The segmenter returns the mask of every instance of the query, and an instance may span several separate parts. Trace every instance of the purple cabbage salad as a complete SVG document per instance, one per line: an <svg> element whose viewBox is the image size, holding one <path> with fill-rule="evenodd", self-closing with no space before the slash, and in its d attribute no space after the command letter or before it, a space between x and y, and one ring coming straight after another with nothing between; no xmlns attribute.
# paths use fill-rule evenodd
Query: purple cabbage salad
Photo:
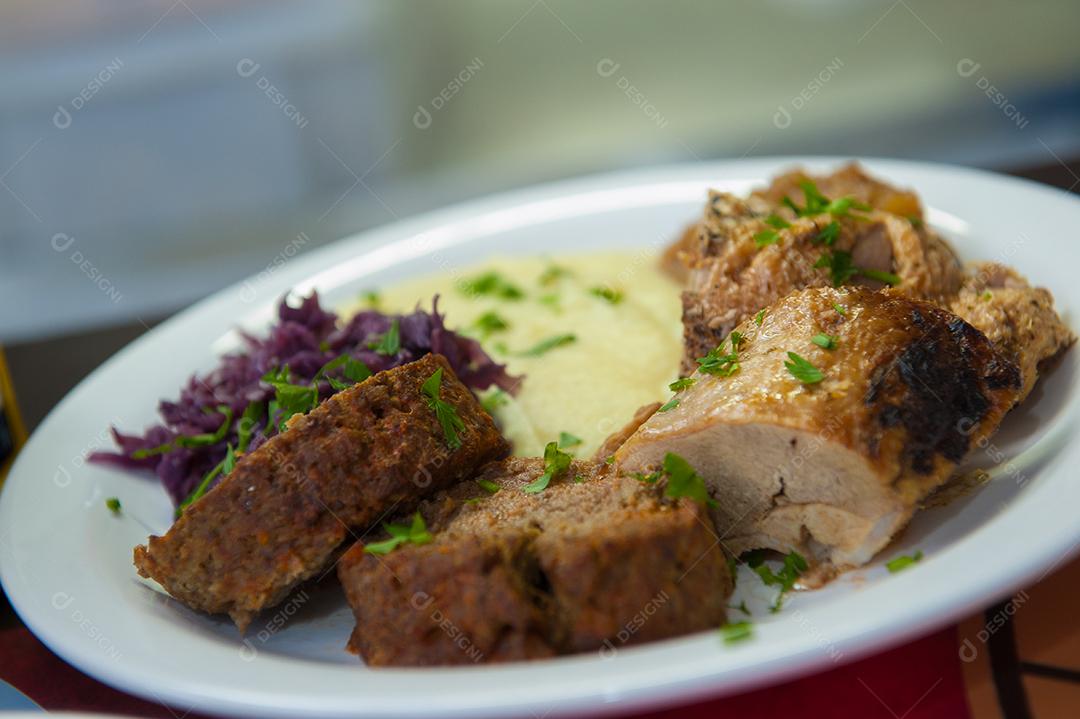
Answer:
<svg viewBox="0 0 1080 719"><path fill-rule="evenodd" d="M308 411L328 397L377 372L403 365L432 352L444 355L462 382L475 391L496 387L512 394L519 381L487 355L478 341L447 329L435 296L430 313L419 308L406 315L387 315L372 309L361 311L342 324L337 314L323 309L315 291L294 308L283 298L278 310L278 319L264 339L242 333L246 351L223 356L217 368L203 376L192 376L175 401L161 400L158 410L162 421L139 435L111 430L119 451L93 452L88 460L129 470L153 470L179 511L202 495L231 470L238 454L255 450L270 437L284 430L284 422L294 414Z"/></svg>

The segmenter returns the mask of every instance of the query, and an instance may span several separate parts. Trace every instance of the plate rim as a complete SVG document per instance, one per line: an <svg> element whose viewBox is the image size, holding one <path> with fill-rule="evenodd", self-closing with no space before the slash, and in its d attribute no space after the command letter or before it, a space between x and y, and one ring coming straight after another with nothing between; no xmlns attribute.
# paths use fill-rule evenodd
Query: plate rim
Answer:
<svg viewBox="0 0 1080 719"><path fill-rule="evenodd" d="M323 264L347 246L364 253L418 233L497 210L534 202L559 201L597 187L619 192L633 186L677 182L681 177L720 176L736 171L752 175L755 183L789 166L837 165L853 159L833 156L776 156L740 160L679 164L592 175L516 189L467 201L344 237L292 260L282 272L259 280L257 275L225 288L177 313L120 350L75 386L46 416L12 467L4 492L0 494L0 526L13 511L10 487L24 476L30 447L82 393L123 357L158 342L211 308L231 302L246 282L258 288L300 284L290 281L295 274L316 277L324 270L307 270ZM620 689L615 694L602 687L542 703L556 714L574 711L624 711L685 703L733 692L739 693L823 669L814 647L805 647L776 658L765 672L760 661L748 665L759 677L746 676L718 687L710 686L708 674ZM136 676L98 664L63 641L62 632L55 632L37 617L21 591L12 592L10 582L14 569L6 556L0 555L0 574L11 603L26 625L53 651L89 675L137 695L155 697L158 693L144 686ZM879 627L873 640L848 637L832 643L845 651L845 663L938 629L970 611L972 594L956 588L947 596L953 607L916 625L891 632ZM855 159L875 173L888 177L894 168L911 172L941 172L979 177L1012 186L1018 184L1057 200L1079 201L1068 193L1033 181L950 164L863 157ZM995 598L1021 586L1037 575L1051 554L1063 554L1059 561L1078 550L1075 538L1062 538L1051 552L1044 542L1043 560L1023 571L980 584L983 605L988 587L993 589ZM161 696L206 711L268 716L266 706L210 697L197 691L178 691L174 697L166 689ZM532 704L481 704L452 707L443 715L527 714ZM411 707L373 706L358 712L356 707L329 713L333 715L388 713L401 716L434 713L415 704ZM551 661L562 666L595 662L590 654ZM911 575L891 580L915 585ZM654 644L624 651L638 654ZM273 306L275 300L268 297L258 303ZM537 665L517 665L523 671ZM979 529L962 538L967 542ZM282 707L286 715L296 708Z"/></svg>

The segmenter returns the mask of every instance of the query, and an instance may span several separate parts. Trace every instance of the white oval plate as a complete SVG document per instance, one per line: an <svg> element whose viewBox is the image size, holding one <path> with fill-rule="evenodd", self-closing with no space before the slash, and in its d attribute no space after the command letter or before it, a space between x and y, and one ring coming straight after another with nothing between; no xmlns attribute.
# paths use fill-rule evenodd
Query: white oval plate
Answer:
<svg viewBox="0 0 1080 719"><path fill-rule="evenodd" d="M335 585L321 586L279 622L263 617L243 644L229 623L195 614L137 582L131 561L131 547L168 527L171 507L157 483L82 462L87 450L107 445L109 424L131 429L151 424L158 397L173 397L191 372L207 370L236 343L236 327L259 330L271 319L276 299L291 288L303 294L315 287L331 306L352 299L361 290L424 273L466 266L496 253L553 253L633 246L660 248L701 211L707 186L741 193L797 162L824 171L840 159L780 158L663 168L565 182L477 201L353 237L275 268L199 303L133 343L83 381L44 421L17 461L0 501L0 578L20 616L47 645L75 666L113 686L184 710L265 717L546 716L573 712L640 709L751 689L850 660L929 632L1041 578L1068 558L1080 539L1080 484L1073 475L1080 462L1080 443L1067 444L1077 425L1077 351L1073 350L987 447L974 450L974 463L995 468L990 484L944 508L923 511L888 556L922 549L924 561L894 576L877 563L819 590L793 596L780 614L760 617L752 640L725 647L716 631L615 651L531 663L446 669L368 670L343 649L352 621ZM1080 224L1080 202L1066 194L1027 182L965 169L891 161L867 161L868 170L917 190L930 210L929 221L953 241L964 257L1005 261L1053 291L1067 318L1080 306L1080 251L1070 235ZM102 503L109 496L121 496L125 515L113 518Z"/></svg>

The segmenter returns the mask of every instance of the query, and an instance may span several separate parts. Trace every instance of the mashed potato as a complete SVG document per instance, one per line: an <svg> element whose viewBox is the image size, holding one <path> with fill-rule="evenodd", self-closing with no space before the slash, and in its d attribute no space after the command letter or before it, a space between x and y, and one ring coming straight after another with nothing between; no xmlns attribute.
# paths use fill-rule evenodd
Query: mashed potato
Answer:
<svg viewBox="0 0 1080 719"><path fill-rule="evenodd" d="M613 253L494 259L475 266L411 280L398 285L378 288L379 309L389 312L410 312L419 301L425 307L437 293L449 327L478 338L496 361L507 364L511 374L525 376L517 394L495 408L496 417L518 455L542 455L545 444L566 431L583 441L570 448L579 458L591 455L609 433L625 424L640 406L672 396L666 385L678 376L681 342L679 287L659 270L656 255L645 251ZM532 356L528 352L550 339L570 335L576 338ZM469 292L478 278L487 278L487 292ZM477 321L488 316L487 330ZM497 330L500 320L507 326Z"/></svg>

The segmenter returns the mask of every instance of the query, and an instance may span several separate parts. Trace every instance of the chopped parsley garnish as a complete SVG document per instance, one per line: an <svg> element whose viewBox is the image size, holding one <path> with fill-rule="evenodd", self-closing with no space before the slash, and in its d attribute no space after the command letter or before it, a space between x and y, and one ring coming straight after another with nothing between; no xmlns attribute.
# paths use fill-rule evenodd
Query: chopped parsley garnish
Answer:
<svg viewBox="0 0 1080 719"><path fill-rule="evenodd" d="M893 273L870 269L858 268L857 273L869 279L875 280L891 286L895 286L901 284L901 278Z"/></svg>
<svg viewBox="0 0 1080 719"><path fill-rule="evenodd" d="M582 444L583 440L580 438L570 433L564 431L560 433L558 445L563 448L570 448Z"/></svg>
<svg viewBox="0 0 1080 719"><path fill-rule="evenodd" d="M836 312L842 316L846 316L847 312L842 306L837 303L833 303L832 307Z"/></svg>
<svg viewBox="0 0 1080 719"><path fill-rule="evenodd" d="M754 321L756 326L760 327L766 314L767 310L762 308L754 317Z"/></svg>
<svg viewBox="0 0 1080 719"><path fill-rule="evenodd" d="M483 490L490 494L495 494L502 488L497 483L484 479L477 479L476 482Z"/></svg>
<svg viewBox="0 0 1080 719"><path fill-rule="evenodd" d="M589 293L608 302L613 305L621 303L624 298L624 293L614 288L606 286L597 286L589 289Z"/></svg>
<svg viewBox="0 0 1080 719"><path fill-rule="evenodd" d="M716 502L709 496L704 479L699 475L695 471L685 459L673 453L668 452L665 456L663 463L663 470L668 479L665 491L665 496L671 498L687 497L700 504L704 504L710 507L716 507Z"/></svg>
<svg viewBox="0 0 1080 719"><path fill-rule="evenodd" d="M744 335L734 330L729 336L731 353L723 354L724 341L705 356L696 360L699 365L699 370L704 373L719 376L731 376L740 369L737 353L738 347L742 341Z"/></svg>
<svg viewBox="0 0 1080 719"><path fill-rule="evenodd" d="M561 312L561 309L559 305L560 299L559 295L556 293L550 293L541 296L537 299L540 303L546 306L554 312Z"/></svg>
<svg viewBox="0 0 1080 719"><path fill-rule="evenodd" d="M662 472L658 470L648 474L640 472L636 472L631 475L638 481L647 484L655 484L662 476Z"/></svg>
<svg viewBox="0 0 1080 719"><path fill-rule="evenodd" d="M389 539L379 542L367 544L364 551L368 553L383 555L388 554L402 544L408 543L419 545L430 543L433 539L419 511L414 516L411 525L399 525L388 523L383 524L384 530L391 535Z"/></svg>
<svg viewBox="0 0 1080 719"><path fill-rule="evenodd" d="M825 349L830 350L835 349L837 340L836 337L823 333L818 333L811 338L811 341L815 344Z"/></svg>
<svg viewBox="0 0 1080 719"><path fill-rule="evenodd" d="M745 600L742 600L738 606L729 606L729 609L733 609L741 612L749 616L752 614L746 604Z"/></svg>
<svg viewBox="0 0 1080 719"><path fill-rule="evenodd" d="M184 501L175 509L175 517L179 518L188 507L207 493L213 480L220 475L224 477L235 468L236 459L233 446L228 443L226 454L223 460L216 465L205 475L200 483Z"/></svg>
<svg viewBox="0 0 1080 719"><path fill-rule="evenodd" d="M837 218L847 216L852 209L867 211L873 209L869 206L859 202L852 197L844 197L834 200L830 200L820 193L816 185L807 178L798 183L804 194L805 202L805 207L800 207L785 195L781 202L799 216L803 217L827 213Z"/></svg>
<svg viewBox="0 0 1080 719"><path fill-rule="evenodd" d="M523 487L524 492L532 494L541 492L547 488L553 478L564 472L570 467L573 457L569 454L560 450L557 442L550 442L546 445L544 454L545 466L545 473L532 482Z"/></svg>
<svg viewBox="0 0 1080 719"><path fill-rule="evenodd" d="M265 408L263 403L253 401L248 404L242 415L237 428L238 436L237 451L241 453L246 452L250 443L253 432L258 421L262 418Z"/></svg>
<svg viewBox="0 0 1080 719"><path fill-rule="evenodd" d="M901 278L892 273L876 270L860 268L853 265L851 253L841 250L824 253L814 264L814 268L825 268L829 270L831 280L834 287L839 287L853 276L858 275L894 286L900 284Z"/></svg>
<svg viewBox="0 0 1080 719"><path fill-rule="evenodd" d="M785 229L790 227L790 223L774 213L767 216L764 221L767 224L776 229Z"/></svg>
<svg viewBox="0 0 1080 719"><path fill-rule="evenodd" d="M923 555L922 550L917 550L912 556L902 555L887 562L886 566L889 572L894 573L901 571L916 563L922 559Z"/></svg>
<svg viewBox="0 0 1080 719"><path fill-rule="evenodd" d="M105 500L105 504L108 509L115 515L119 515L122 511L122 507L121 503L119 499L115 497L110 497Z"/></svg>
<svg viewBox="0 0 1080 719"><path fill-rule="evenodd" d="M216 412L222 414L224 418L218 429L212 433L205 433L194 435L179 435L169 442L155 447L135 450L131 453L131 457L136 460L167 453L179 448L192 448L213 445L223 441L232 423L233 415L232 409L225 405L221 405L216 408ZM205 407L204 411L209 414L215 411Z"/></svg>
<svg viewBox="0 0 1080 719"><path fill-rule="evenodd" d="M317 387L320 380L325 379L336 392L348 388L352 383L361 382L372 375L372 371L365 363L346 354L343 354L326 364L317 372L312 381L311 385ZM344 382L327 374L342 367L342 375L351 382Z"/></svg>
<svg viewBox="0 0 1080 719"><path fill-rule="evenodd" d="M377 340L368 344L369 348L374 350L378 354L385 356L393 356L397 355L401 348L400 331L400 325L399 321L396 317L392 322L389 330Z"/></svg>
<svg viewBox="0 0 1080 719"><path fill-rule="evenodd" d="M720 630L725 644L735 644L747 640L753 636L753 624L748 621L740 621L742 622L729 623L722 626Z"/></svg>
<svg viewBox="0 0 1080 719"><path fill-rule="evenodd" d="M755 245L760 248L777 243L779 240L779 233L775 230L765 230L758 233L754 236Z"/></svg>
<svg viewBox="0 0 1080 719"><path fill-rule="evenodd" d="M362 293L361 297L366 305L372 308L376 308L380 306L381 302L381 296L377 290L369 290Z"/></svg>
<svg viewBox="0 0 1080 719"><path fill-rule="evenodd" d="M924 224L923 220L917 216L911 215L906 218L912 226L912 227L917 229L922 227Z"/></svg>
<svg viewBox="0 0 1080 719"><path fill-rule="evenodd" d="M290 372L287 364L278 369L269 371L261 380L272 386L275 390L275 398L269 402L268 412L271 422L277 416L277 428L280 433L285 431L287 422L293 415L306 413L318 405L318 390L316 384L297 385L289 382Z"/></svg>
<svg viewBox="0 0 1080 719"><path fill-rule="evenodd" d="M994 294L989 290L985 290L980 296L980 300L984 301L988 301L992 299Z"/></svg>
<svg viewBox="0 0 1080 719"><path fill-rule="evenodd" d="M458 283L459 289L465 294L472 297L483 296L493 296L501 299L512 300L521 300L524 296L524 292L519 288L508 281L496 272L489 272L475 278Z"/></svg>
<svg viewBox="0 0 1080 719"><path fill-rule="evenodd" d="M552 264L547 267L540 276L538 281L541 286L549 286L553 284L561 278L572 274L569 270L561 266Z"/></svg>
<svg viewBox="0 0 1080 719"><path fill-rule="evenodd" d="M804 358L793 352L786 353L790 361L785 361L784 365L791 375L804 384L813 384L821 382L824 378L823 372Z"/></svg>
<svg viewBox="0 0 1080 719"><path fill-rule="evenodd" d="M839 234L840 226L836 220L832 221L821 230L813 240L814 244L823 244L829 246L833 245Z"/></svg>
<svg viewBox="0 0 1080 719"><path fill-rule="evenodd" d="M474 325L484 336L509 329L510 325L504 318L494 311L488 311L476 319Z"/></svg>
<svg viewBox="0 0 1080 719"><path fill-rule="evenodd" d="M793 551L783 558L783 567L775 574L764 562L764 552L757 551L749 553L746 562L761 578L767 586L778 586L780 590L771 608L772 613L778 612L781 607L785 593L792 589L802 572L806 571L808 567L806 560L798 553Z"/></svg>
<svg viewBox="0 0 1080 719"><path fill-rule="evenodd" d="M442 429L448 447L453 451L463 446L459 435L464 432L466 427L453 405L441 400L441 387L443 375L443 368L439 367L423 384L421 388L422 393L427 399L428 406L435 412L436 418Z"/></svg>
<svg viewBox="0 0 1080 719"><path fill-rule="evenodd" d="M522 356L531 357L539 357L556 348L561 347L576 342L577 338L575 334L564 334L554 336L541 341L528 350L521 353Z"/></svg>
<svg viewBox="0 0 1080 719"><path fill-rule="evenodd" d="M496 388L481 400L481 406L489 415L493 415L496 409L509 403L508 393L500 388Z"/></svg>
<svg viewBox="0 0 1080 719"><path fill-rule="evenodd" d="M676 408L680 404L680 400L676 397L672 397L669 401L659 408L657 411L663 413L670 411Z"/></svg>
<svg viewBox="0 0 1080 719"><path fill-rule="evenodd" d="M696 380L692 377L687 377L678 379L669 384L669 389L674 392L677 392L688 388L696 383Z"/></svg>

